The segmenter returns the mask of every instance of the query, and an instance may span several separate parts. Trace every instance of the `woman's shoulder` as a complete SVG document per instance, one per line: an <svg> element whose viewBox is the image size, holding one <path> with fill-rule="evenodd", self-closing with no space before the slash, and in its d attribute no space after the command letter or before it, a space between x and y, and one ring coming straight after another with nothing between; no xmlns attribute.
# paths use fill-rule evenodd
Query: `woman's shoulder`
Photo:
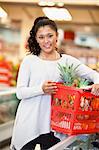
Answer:
<svg viewBox="0 0 99 150"><path fill-rule="evenodd" d="M29 54L27 55L23 58L23 61L31 61L32 59L32 62L34 58L35 60L35 55Z"/></svg>
<svg viewBox="0 0 99 150"><path fill-rule="evenodd" d="M79 60L77 58L71 55L67 54L62 54L63 59L64 58L70 59Z"/></svg>
<svg viewBox="0 0 99 150"><path fill-rule="evenodd" d="M66 62L66 61L70 63L70 62L75 63L81 63L80 60L73 56L68 54L62 54L62 60Z"/></svg>
<svg viewBox="0 0 99 150"><path fill-rule="evenodd" d="M63 59L74 58L74 57L68 54L61 54Z"/></svg>
<svg viewBox="0 0 99 150"><path fill-rule="evenodd" d="M28 54L23 58L26 59L32 59L36 56L32 54Z"/></svg>
<svg viewBox="0 0 99 150"><path fill-rule="evenodd" d="M22 59L21 64L28 64L26 65L30 64L28 65L33 64L34 61L35 63L35 56L31 54L27 55Z"/></svg>

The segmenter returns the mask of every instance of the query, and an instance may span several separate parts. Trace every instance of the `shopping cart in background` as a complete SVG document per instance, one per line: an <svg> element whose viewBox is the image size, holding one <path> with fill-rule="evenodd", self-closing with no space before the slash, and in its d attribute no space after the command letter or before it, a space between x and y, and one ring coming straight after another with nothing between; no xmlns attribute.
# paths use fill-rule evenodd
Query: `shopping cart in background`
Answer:
<svg viewBox="0 0 99 150"><path fill-rule="evenodd" d="M67 138L60 142L55 145L49 149L47 150L99 150L99 147L97 146L95 146L91 143L93 143L93 140L94 142L96 138L96 134L85 134L81 135L72 135L67 137ZM98 138L97 140L99 140Z"/></svg>

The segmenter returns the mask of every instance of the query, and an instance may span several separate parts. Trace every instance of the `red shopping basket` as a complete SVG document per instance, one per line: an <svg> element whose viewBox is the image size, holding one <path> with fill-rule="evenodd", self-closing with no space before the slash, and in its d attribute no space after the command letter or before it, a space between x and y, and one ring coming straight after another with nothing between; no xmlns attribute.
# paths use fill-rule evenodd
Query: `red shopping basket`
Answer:
<svg viewBox="0 0 99 150"><path fill-rule="evenodd" d="M52 95L51 112L51 128L56 131L59 132L66 134L72 135L75 134L86 134L99 132L99 96L96 96L87 91L86 91L73 87L66 86L61 84L57 84L58 88L58 90L56 94Z"/></svg>

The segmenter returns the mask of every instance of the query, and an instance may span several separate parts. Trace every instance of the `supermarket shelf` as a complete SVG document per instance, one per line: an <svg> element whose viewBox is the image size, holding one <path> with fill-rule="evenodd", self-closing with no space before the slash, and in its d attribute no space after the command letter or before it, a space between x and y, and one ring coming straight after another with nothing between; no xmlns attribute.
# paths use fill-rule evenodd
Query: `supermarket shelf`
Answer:
<svg viewBox="0 0 99 150"><path fill-rule="evenodd" d="M8 95L16 93L16 88L2 88L4 89L0 89L0 96Z"/></svg>
<svg viewBox="0 0 99 150"><path fill-rule="evenodd" d="M12 135L12 131L14 120L13 120L11 121L10 121L6 123L0 125L0 142L5 141L3 140L9 139Z"/></svg>
<svg viewBox="0 0 99 150"><path fill-rule="evenodd" d="M66 150L64 149L75 141L77 140L77 136L76 135L72 135L74 136L71 136L62 141L58 143L54 146L47 150Z"/></svg>
<svg viewBox="0 0 99 150"><path fill-rule="evenodd" d="M0 142L4 141L10 138L11 138L12 134L12 131L14 120L12 120L5 123L1 124L0 125ZM2 87L4 88L0 87L0 97L5 96L11 95L16 93L16 88L14 87Z"/></svg>

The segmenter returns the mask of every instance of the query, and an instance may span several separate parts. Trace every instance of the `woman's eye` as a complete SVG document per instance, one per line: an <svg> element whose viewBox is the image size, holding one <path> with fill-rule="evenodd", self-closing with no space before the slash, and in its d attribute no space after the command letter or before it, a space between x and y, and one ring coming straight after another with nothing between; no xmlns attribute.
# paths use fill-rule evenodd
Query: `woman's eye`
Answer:
<svg viewBox="0 0 99 150"><path fill-rule="evenodd" d="M43 39L45 37L40 36L42 37L39 37L39 39Z"/></svg>
<svg viewBox="0 0 99 150"><path fill-rule="evenodd" d="M50 38L54 36L51 34L44 37L45 36L39 36L38 39L43 40L45 38Z"/></svg>
<svg viewBox="0 0 99 150"><path fill-rule="evenodd" d="M50 35L47 37L51 37L50 38L54 35Z"/></svg>

